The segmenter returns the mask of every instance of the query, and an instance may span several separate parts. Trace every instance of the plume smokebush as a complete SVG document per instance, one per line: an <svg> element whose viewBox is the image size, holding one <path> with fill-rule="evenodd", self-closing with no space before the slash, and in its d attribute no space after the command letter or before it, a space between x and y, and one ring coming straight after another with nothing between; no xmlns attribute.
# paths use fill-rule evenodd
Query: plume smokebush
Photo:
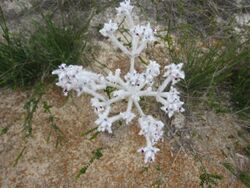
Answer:
<svg viewBox="0 0 250 188"><path fill-rule="evenodd" d="M121 51L129 57L130 61L130 71L123 77L120 69L116 69L114 73L112 71L107 75L97 74L84 69L82 66L72 65L67 66L63 64L56 70L51 73L58 75L58 80L57 85L62 87L65 95L71 90L76 91L78 95L86 93L92 96L91 103L98 117L95 122L98 126L98 131L107 132L112 133L112 125L119 120L124 120L128 125L138 115L138 121L141 129L139 134L145 137L147 145L137 150L145 155L144 159L145 163L151 162L155 160L155 154L160 150L154 146L163 138L163 129L164 125L161 121L156 119L152 116L144 113L140 105L140 99L143 97L155 97L156 101L162 104L161 109L167 114L169 118L173 116L175 112L183 112L183 102L180 100L179 93L175 87L176 83L185 77L184 73L182 70L182 64L171 64L166 66L164 70L164 75L165 79L161 85L157 88L154 84L156 77L160 75L160 66L156 61L150 60L144 72L138 72L135 68L135 64L138 57L149 44L155 41L155 32L151 27L149 23L146 25L135 25L132 15L133 7L128 0L120 3L120 7L116 8L117 12L117 16L125 17L131 37L131 48L127 48L115 35L118 29L118 24L111 20L103 25L105 26L99 31L103 36L109 38L114 46L118 47ZM125 100L127 101L127 109L112 116L110 114L113 104ZM103 91L108 87L112 87L114 90L110 99ZM136 115L132 110L134 106L137 111ZM169 91L164 91L169 87Z"/></svg>

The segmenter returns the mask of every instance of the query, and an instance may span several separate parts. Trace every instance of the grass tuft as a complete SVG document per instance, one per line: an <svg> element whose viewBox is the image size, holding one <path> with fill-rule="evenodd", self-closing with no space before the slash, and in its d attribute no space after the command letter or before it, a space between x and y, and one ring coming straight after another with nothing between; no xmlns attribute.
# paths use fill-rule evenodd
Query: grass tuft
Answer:
<svg viewBox="0 0 250 188"><path fill-rule="evenodd" d="M200 186L203 187L207 186L207 187L211 188L216 185L217 185L217 181L220 180L222 180L223 176L215 174L211 174L204 172L206 173L201 174L200 177Z"/></svg>
<svg viewBox="0 0 250 188"><path fill-rule="evenodd" d="M83 23L76 26L70 23L62 26L54 22L50 16L42 16L42 22L34 22L35 30L34 32L27 32L14 34L9 31L3 12L0 7L0 17L1 23L0 25L3 32L3 41L0 41L0 86L22 87L33 86L38 81L43 81L46 79L51 78L51 71L59 65L63 63L68 64L86 64L87 62L86 58L84 58L89 48L86 41L86 35L90 19L89 17ZM24 35L28 35L25 38Z"/></svg>

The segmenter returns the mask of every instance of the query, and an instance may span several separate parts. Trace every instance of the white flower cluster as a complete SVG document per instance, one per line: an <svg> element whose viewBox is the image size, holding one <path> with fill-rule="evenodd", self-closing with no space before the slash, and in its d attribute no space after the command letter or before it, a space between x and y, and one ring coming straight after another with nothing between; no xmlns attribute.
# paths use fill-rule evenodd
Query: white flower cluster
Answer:
<svg viewBox="0 0 250 188"><path fill-rule="evenodd" d="M131 33L137 37L140 37L143 41L147 41L151 42L155 40L154 33L153 29L151 27L149 22L146 26L142 26L138 25L134 26L130 31Z"/></svg>
<svg viewBox="0 0 250 188"><path fill-rule="evenodd" d="M120 3L120 7L116 8L118 15L125 15L125 16L132 13L133 6L131 5L130 4L130 0L125 0L125 1Z"/></svg>
<svg viewBox="0 0 250 188"><path fill-rule="evenodd" d="M159 150L159 149L154 147L153 145L157 143L163 136L163 130L164 124L160 121L155 120L152 116L148 115L149 116L144 116L140 118L139 117L139 122L141 130L139 133L139 135L143 135L146 139L147 145L148 146L140 148L138 151L145 154L145 160L144 158L145 163L154 161L155 157L155 155Z"/></svg>
<svg viewBox="0 0 250 188"><path fill-rule="evenodd" d="M113 34L118 28L118 27L117 23L113 23L111 19L109 22L104 24L104 26L100 31L101 34L106 37L113 35Z"/></svg>
<svg viewBox="0 0 250 188"><path fill-rule="evenodd" d="M63 64L59 66L59 69L53 71L52 74L54 74L58 75L58 79L59 81L55 84L60 87L64 88L64 94L67 95L70 90L75 90L79 96L82 92L87 92L90 90L96 90L99 88L103 88L107 86L103 83L103 77L100 75L87 71L82 68L82 66L70 65L68 66L64 64Z"/></svg>
<svg viewBox="0 0 250 188"><path fill-rule="evenodd" d="M151 116L144 113L140 105L140 99L143 97L155 97L157 101L162 104L161 109L171 118L175 112L183 112L183 102L180 100L179 93L175 87L175 84L182 79L184 79L184 73L182 70L182 64L172 64L165 67L163 76L166 77L162 84L157 88L154 83L156 77L160 75L160 65L154 61L150 60L143 73L137 72L135 68L135 60L140 53L146 48L146 44L155 40L154 32L150 25L142 26L134 26L134 22L131 15L132 15L133 6L131 5L129 0L125 0L124 2L120 3L120 7L117 8L117 12L119 16L125 16L128 21L128 26L131 33L131 49L126 48L116 37L115 33L118 29L118 24L111 21L109 23L105 23L103 28L99 32L104 36L110 38L113 43L129 56L130 60L130 70L125 76L121 76L121 70L117 69L114 73L110 72L106 77L83 69L82 66L70 65L68 66L64 64L51 73L58 75L58 80L57 85L63 88L65 95L71 90L75 90L79 96L82 93L87 93L93 96L91 103L98 117L98 118L95 122L98 126L98 131L107 132L112 133L112 125L119 120L124 120L128 124L136 117L136 113L132 111L134 105L140 117L138 119L141 130L138 134L144 136L146 140L146 146L138 150L140 152L145 154L145 163L150 162L155 160L155 154L160 150L154 146L160 140L163 138L163 129L164 125L161 121L157 120ZM111 116L112 104L125 100L127 101L127 106L126 110L115 115ZM114 90L110 99L102 92L108 87L112 87ZM165 91L167 87L171 89L169 91Z"/></svg>

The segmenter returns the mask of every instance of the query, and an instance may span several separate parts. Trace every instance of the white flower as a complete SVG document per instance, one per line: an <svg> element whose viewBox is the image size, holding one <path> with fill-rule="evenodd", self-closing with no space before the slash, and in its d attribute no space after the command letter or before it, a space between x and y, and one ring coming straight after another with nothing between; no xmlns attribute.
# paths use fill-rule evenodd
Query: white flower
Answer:
<svg viewBox="0 0 250 188"><path fill-rule="evenodd" d="M150 42L151 42L155 41L154 32L150 25L150 23L148 23L146 27L145 25L143 36L143 41Z"/></svg>
<svg viewBox="0 0 250 188"><path fill-rule="evenodd" d="M155 160L155 155L159 150L160 149L150 146L145 147L141 148L137 151L144 154L145 155L144 160L145 163L152 162Z"/></svg>
<svg viewBox="0 0 250 188"><path fill-rule="evenodd" d="M158 76L160 73L160 65L154 61L150 60L150 64L148 65L146 70L146 74L150 75L154 77Z"/></svg>
<svg viewBox="0 0 250 188"><path fill-rule="evenodd" d="M120 7L116 8L118 15L124 15L131 14L133 7L134 6L130 5L130 0L125 0L125 1L120 3Z"/></svg>
<svg viewBox="0 0 250 188"><path fill-rule="evenodd" d="M162 97L166 99L166 104L171 103L173 103L179 100L180 100L179 93L176 89L177 88L171 87L169 91L170 92L165 92L162 94L161 95ZM165 104L164 102L163 104Z"/></svg>
<svg viewBox="0 0 250 188"><path fill-rule="evenodd" d="M100 75L90 72L87 71L82 68L82 66L72 65L66 66L68 65L62 64L60 67L51 73L54 74L58 75L58 81L56 84L64 89L64 94L67 95L67 93L71 90L72 90L76 91L79 96L86 88L95 90L101 80Z"/></svg>
<svg viewBox="0 0 250 188"><path fill-rule="evenodd" d="M105 110L104 106L105 106L103 102L102 103L99 99L95 98L92 98L91 101L91 105L95 108L95 112L99 114L99 113L104 111Z"/></svg>
<svg viewBox="0 0 250 188"><path fill-rule="evenodd" d="M131 34L137 36L138 37L142 37L143 34L145 30L145 26L136 25L135 27L130 30Z"/></svg>
<svg viewBox="0 0 250 188"><path fill-rule="evenodd" d="M151 42L155 41L154 32L150 25L150 23L149 23L145 26L137 25L135 26L131 29L130 30L131 34L141 38L143 40L141 41L147 42Z"/></svg>
<svg viewBox="0 0 250 188"><path fill-rule="evenodd" d="M100 117L94 122L98 125L99 125L97 130L101 132L109 131L107 132L112 133L112 128L111 130L112 123L108 117L107 118L106 114L102 114L98 116Z"/></svg>
<svg viewBox="0 0 250 188"><path fill-rule="evenodd" d="M161 121L155 120L152 116L148 115L149 116L146 116L139 118L139 122L141 130L139 133L139 135L144 135L146 137L147 141L149 141L151 145L153 145L161 139L162 139L163 135L163 129L164 125Z"/></svg>
<svg viewBox="0 0 250 188"><path fill-rule="evenodd" d="M166 77L170 77L172 80L173 84L177 83L180 79L184 79L185 77L184 71L182 71L183 64L181 63L179 64L171 64L167 66L165 66L165 70L166 70L165 74L162 76Z"/></svg>
<svg viewBox="0 0 250 188"><path fill-rule="evenodd" d="M180 100L179 93L176 89L177 88L171 87L170 91L165 93L166 94L162 95L163 99L158 102L160 102L164 105L161 108L164 112L168 114L169 118L171 118L175 112L184 112L184 108L182 107L184 103Z"/></svg>
<svg viewBox="0 0 250 188"><path fill-rule="evenodd" d="M122 117L126 122L126 124L128 124L132 121L135 116L135 114L131 112L127 111L125 112L119 113L123 116Z"/></svg>
<svg viewBox="0 0 250 188"><path fill-rule="evenodd" d="M184 112L184 108L182 108L183 103L184 104L183 102L178 102L180 103L173 103L166 106L162 106L161 108L164 112L168 114L169 118L171 118L174 114L176 112Z"/></svg>
<svg viewBox="0 0 250 188"><path fill-rule="evenodd" d="M151 61L150 59L150 63L147 67L145 73L146 80L149 85L151 85L155 82L153 82L155 77L157 77L160 73L160 65L155 62L157 61Z"/></svg>
<svg viewBox="0 0 250 188"><path fill-rule="evenodd" d="M120 77L121 70L120 69L116 69L115 72L115 74L114 74L111 72L109 72L108 76L106 78L107 80L113 83L119 82L118 81Z"/></svg>
<svg viewBox="0 0 250 188"><path fill-rule="evenodd" d="M79 73L80 72L82 71L82 67L80 66L74 66L72 65L68 66L64 64L63 63L60 67L51 73L54 74L58 75L58 81L56 84L64 89L64 94L67 95L70 90L77 90L79 86L79 83L76 77Z"/></svg>
<svg viewBox="0 0 250 188"><path fill-rule="evenodd" d="M142 74L140 74L135 71L131 72L129 72L124 76L126 77L124 77L127 83L131 86L138 86L142 85L145 81L145 76Z"/></svg>
<svg viewBox="0 0 250 188"><path fill-rule="evenodd" d="M100 31L101 34L105 37L112 35L118 28L118 27L117 23L115 23L110 20L109 23L105 23L104 26Z"/></svg>

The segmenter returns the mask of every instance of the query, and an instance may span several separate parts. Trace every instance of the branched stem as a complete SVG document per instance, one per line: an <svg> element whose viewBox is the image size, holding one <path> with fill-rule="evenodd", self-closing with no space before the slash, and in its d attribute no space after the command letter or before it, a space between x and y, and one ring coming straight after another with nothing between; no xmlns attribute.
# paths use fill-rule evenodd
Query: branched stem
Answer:
<svg viewBox="0 0 250 188"><path fill-rule="evenodd" d="M111 40L114 44L115 45L123 51L121 52L123 52L128 55L130 55L131 54L125 46L119 41L118 40L114 35L110 35L110 38Z"/></svg>
<svg viewBox="0 0 250 188"><path fill-rule="evenodd" d="M133 28L134 26L134 22L132 17L131 14L127 14L128 22L129 28Z"/></svg>
<svg viewBox="0 0 250 188"><path fill-rule="evenodd" d="M110 105L116 102L118 102L129 96L129 93L125 93L124 95L116 97L117 98L113 98L107 101L106 105Z"/></svg>
<svg viewBox="0 0 250 188"><path fill-rule="evenodd" d="M134 100L133 101L141 117L145 115L140 106L138 101Z"/></svg>
<svg viewBox="0 0 250 188"><path fill-rule="evenodd" d="M130 97L128 101L127 110L125 111L130 112L131 111L133 106L133 102L131 98Z"/></svg>
<svg viewBox="0 0 250 188"><path fill-rule="evenodd" d="M132 73L134 70L134 68L135 64L134 66L135 62L135 58L133 57L131 57L130 62L130 72Z"/></svg>
<svg viewBox="0 0 250 188"><path fill-rule="evenodd" d="M169 83L170 85L171 79L170 77L167 77L167 80L166 78L160 87L159 86L158 92L162 92L168 85Z"/></svg>
<svg viewBox="0 0 250 188"><path fill-rule="evenodd" d="M84 92L89 94L103 101L106 101L107 99L98 93L94 91L87 88L84 88Z"/></svg>

